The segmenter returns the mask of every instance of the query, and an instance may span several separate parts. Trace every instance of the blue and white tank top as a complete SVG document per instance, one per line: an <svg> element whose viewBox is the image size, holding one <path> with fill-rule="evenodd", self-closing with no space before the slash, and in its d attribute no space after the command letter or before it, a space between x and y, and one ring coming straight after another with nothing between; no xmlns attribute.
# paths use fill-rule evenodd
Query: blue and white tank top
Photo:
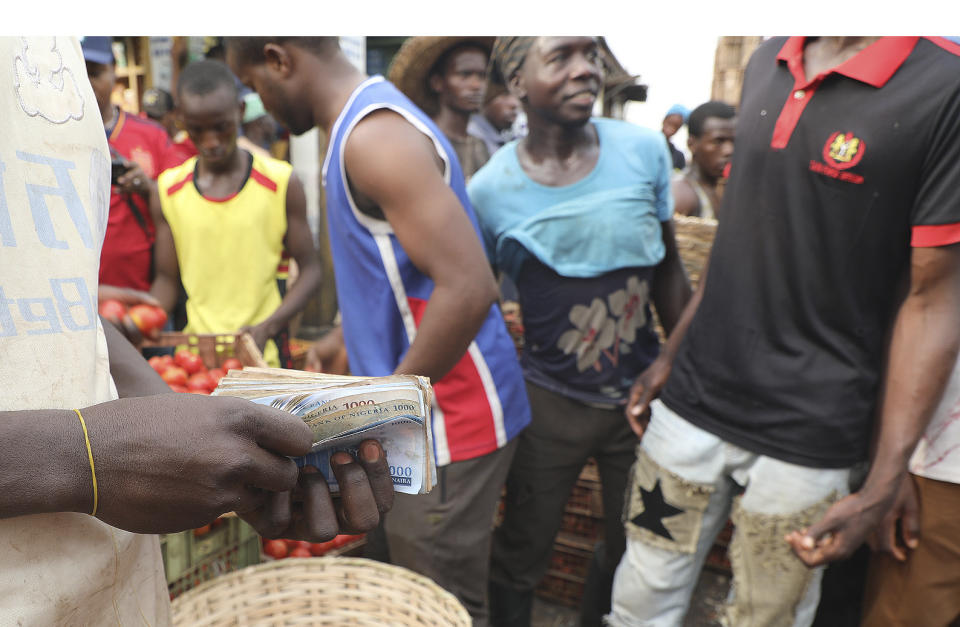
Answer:
<svg viewBox="0 0 960 627"><path fill-rule="evenodd" d="M350 132L366 115L383 108L396 112L431 140L444 165L444 178L460 201L479 238L479 227L465 189L462 171L450 144L431 119L382 76L373 76L356 88L332 128L322 172L330 239L345 341L352 373L365 376L391 375L413 341L434 286L432 280L414 266L396 237L390 223L360 212L350 192L344 165L344 148ZM516 353L497 305L493 305L474 341L450 373L434 383L434 442L438 466L474 458L501 448L530 422L530 411Z"/></svg>

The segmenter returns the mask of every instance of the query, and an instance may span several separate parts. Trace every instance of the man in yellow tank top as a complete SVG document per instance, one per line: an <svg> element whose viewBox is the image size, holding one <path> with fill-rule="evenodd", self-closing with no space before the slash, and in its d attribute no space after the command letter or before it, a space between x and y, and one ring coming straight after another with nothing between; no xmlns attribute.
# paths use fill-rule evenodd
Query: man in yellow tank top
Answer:
<svg viewBox="0 0 960 627"><path fill-rule="evenodd" d="M152 203L157 232L155 255L157 275L150 292L170 311L176 302L178 282L182 282L187 295L187 333L251 332L269 365L281 366L280 352L274 339L303 307L320 282L320 268L306 218L304 189L288 163L245 151L236 145L242 115L235 78L224 64L210 59L189 64L181 74L178 86L179 107L183 125L199 154L158 177L159 202ZM277 284L277 270L284 247L300 268L299 278L282 297Z"/></svg>

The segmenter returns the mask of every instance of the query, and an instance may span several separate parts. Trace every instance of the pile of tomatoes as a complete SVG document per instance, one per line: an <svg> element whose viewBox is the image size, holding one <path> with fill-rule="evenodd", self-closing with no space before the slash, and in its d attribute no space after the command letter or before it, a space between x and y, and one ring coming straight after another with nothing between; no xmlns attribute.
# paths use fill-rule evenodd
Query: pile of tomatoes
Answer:
<svg viewBox="0 0 960 627"><path fill-rule="evenodd" d="M168 318L167 314L162 308L145 304L137 304L128 309L124 303L115 299L105 299L99 303L98 310L101 316L116 324L120 324L127 315L144 336L152 337L161 331L165 325Z"/></svg>
<svg viewBox="0 0 960 627"><path fill-rule="evenodd" d="M231 370L239 370L244 367L238 358L228 358L217 368L207 369L200 356L186 348L176 351L174 355L152 356L148 361L153 368L170 387L174 392L204 394L210 394L217 386L221 378Z"/></svg>
<svg viewBox="0 0 960 627"><path fill-rule="evenodd" d="M283 539L263 539L263 551L265 555L275 559L281 559L289 557L311 557L324 555L330 551L351 544L364 537L363 533L359 535L340 534L328 541L320 543Z"/></svg>

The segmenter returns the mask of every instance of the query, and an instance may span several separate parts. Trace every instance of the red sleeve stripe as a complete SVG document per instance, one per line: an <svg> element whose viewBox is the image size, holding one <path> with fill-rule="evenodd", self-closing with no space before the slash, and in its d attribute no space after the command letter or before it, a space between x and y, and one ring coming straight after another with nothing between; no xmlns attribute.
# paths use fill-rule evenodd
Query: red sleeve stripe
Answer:
<svg viewBox="0 0 960 627"><path fill-rule="evenodd" d="M271 191L276 192L278 188L277 183L253 167L250 175L253 180L262 185Z"/></svg>
<svg viewBox="0 0 960 627"><path fill-rule="evenodd" d="M960 56L960 44L955 43L952 41L943 37L929 37L929 40L945 50L946 50L956 55Z"/></svg>
<svg viewBox="0 0 960 627"><path fill-rule="evenodd" d="M182 187L193 180L193 172L191 171L186 177L174 184L170 186L167 190L167 196L170 196L181 189Z"/></svg>
<svg viewBox="0 0 960 627"><path fill-rule="evenodd" d="M913 227L912 232L911 247L931 247L944 246L960 242L960 223L952 223L954 224L930 225L918 225Z"/></svg>

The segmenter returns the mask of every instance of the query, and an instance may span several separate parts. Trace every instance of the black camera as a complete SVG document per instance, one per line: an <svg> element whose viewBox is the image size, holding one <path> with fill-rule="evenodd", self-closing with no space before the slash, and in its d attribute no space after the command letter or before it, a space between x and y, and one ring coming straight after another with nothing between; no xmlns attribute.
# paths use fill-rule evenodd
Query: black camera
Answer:
<svg viewBox="0 0 960 627"><path fill-rule="evenodd" d="M113 159L111 162L111 184L116 185L120 177L129 170L129 166L121 160L117 159Z"/></svg>

